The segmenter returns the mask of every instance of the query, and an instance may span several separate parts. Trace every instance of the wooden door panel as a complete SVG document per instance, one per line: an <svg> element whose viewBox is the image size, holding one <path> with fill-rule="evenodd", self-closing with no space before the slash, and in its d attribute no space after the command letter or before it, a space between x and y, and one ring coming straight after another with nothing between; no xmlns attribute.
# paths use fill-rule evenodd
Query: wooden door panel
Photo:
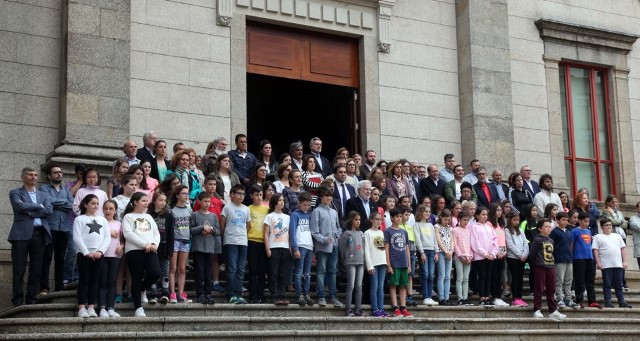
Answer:
<svg viewBox="0 0 640 341"><path fill-rule="evenodd" d="M247 23L247 72L252 73L353 87L359 88L357 39L341 37L256 23Z"/></svg>

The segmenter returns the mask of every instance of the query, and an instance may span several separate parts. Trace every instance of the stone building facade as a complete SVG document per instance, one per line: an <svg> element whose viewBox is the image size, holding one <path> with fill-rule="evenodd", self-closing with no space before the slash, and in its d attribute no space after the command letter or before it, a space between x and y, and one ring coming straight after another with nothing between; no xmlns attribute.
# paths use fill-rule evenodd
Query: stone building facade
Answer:
<svg viewBox="0 0 640 341"><path fill-rule="evenodd" d="M640 2L633 0L605 1L573 0L133 0L1 0L0 7L0 154L5 161L0 169L0 192L5 193L18 186L21 167L59 161L70 174L74 163L82 161L108 169L113 159L122 155L121 144L130 136L142 146L141 135L151 129L170 144L181 141L202 153L207 143L217 136L231 137L247 131L247 26L254 22L351 38L357 41L358 82L355 133L359 153L374 148L380 158L412 157L422 163L442 164L442 155L451 152L464 164L477 157L490 169L501 168L505 174L527 163L534 169L534 178L543 173L552 173L557 188L569 189L568 164L577 161L566 156L563 127L565 91L559 78L566 65L603 71L609 137L605 138L612 154L608 158L613 180L612 189L625 203L637 203L640 175L640 109L640 47L636 41L640 24ZM11 208L7 199L0 201L0 264L8 270L10 245L6 240L11 222ZM10 271L1 271L0 292L10 292Z"/></svg>

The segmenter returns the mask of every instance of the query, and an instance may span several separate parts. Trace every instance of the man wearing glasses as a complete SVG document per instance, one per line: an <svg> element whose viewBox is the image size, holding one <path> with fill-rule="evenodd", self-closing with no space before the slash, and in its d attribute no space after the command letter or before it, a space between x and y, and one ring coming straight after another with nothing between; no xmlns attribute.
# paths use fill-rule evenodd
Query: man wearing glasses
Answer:
<svg viewBox="0 0 640 341"><path fill-rule="evenodd" d="M41 271L40 288L40 295L45 295L50 291L49 282L49 273L52 257L55 253L54 288L55 292L64 290L64 286L63 282L65 257L71 232L71 226L68 213L72 210L73 198L69 190L62 185L63 172L60 165L52 164L48 167L47 174L50 183L40 186L40 191L47 193L53 209L53 213L47 219L50 227L52 238L51 243L47 245L44 254Z"/></svg>
<svg viewBox="0 0 640 341"><path fill-rule="evenodd" d="M525 165L521 167L520 172L524 182L524 189L530 193L532 198L534 198L536 194L538 194L541 190L539 183L534 180L531 179L532 174L532 170L530 166L526 165Z"/></svg>
<svg viewBox="0 0 640 341"><path fill-rule="evenodd" d="M346 205L345 216L352 211L357 211L360 215L361 219L360 230L364 232L372 227L369 219L370 213L377 211L377 206L374 202L370 200L372 189L371 181L367 180L363 180L358 182L356 189L358 195L347 200Z"/></svg>

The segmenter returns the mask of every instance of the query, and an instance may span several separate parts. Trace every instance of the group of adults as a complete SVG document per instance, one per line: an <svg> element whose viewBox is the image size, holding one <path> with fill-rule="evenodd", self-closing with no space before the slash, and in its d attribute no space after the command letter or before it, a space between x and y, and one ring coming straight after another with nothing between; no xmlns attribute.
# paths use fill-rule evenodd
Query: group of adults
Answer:
<svg viewBox="0 0 640 341"><path fill-rule="evenodd" d="M158 138L156 133L149 131L143 135L143 146L139 148L134 140L127 140L123 146L124 158L129 166L148 162L151 166L143 176L158 180L158 186L169 189L180 184L188 186L192 200L199 194L206 176L215 176L217 185L216 190L224 204L229 200L230 190L235 184L244 184L249 189L256 184L270 191L283 193L288 211L295 210L299 193L305 190L314 194L323 184L333 188L333 205L342 220L350 210L357 210L362 216L361 230L368 230L369 215L381 205L380 196L409 197L414 210L427 196L434 205L441 197L450 205L457 202L474 201L480 206L489 207L491 203L510 202L515 210L522 212L526 206L534 203L541 213L551 201L567 211L569 195L553 193L553 178L547 174L542 175L539 183L531 178L532 170L527 164L511 174L505 184L501 170L495 168L490 174L479 160L471 160L469 172L450 154L444 155L444 168L432 164L425 167L418 162L402 159L390 161L378 160L375 150L367 150L364 155L352 154L345 148L340 148L330 160L322 154L322 140L317 137L310 139L306 155L301 140L291 143L287 152L276 160L270 140L260 141L257 154L249 152L247 136L241 133L235 136L235 149L227 151L230 142L224 137L218 138L208 144L205 154L201 156L180 142L173 145L173 155L169 157L167 142ZM39 170L26 166L22 171L22 187L10 191L10 199L13 210L13 223L8 239L11 244L13 275L13 288L12 303L16 306L36 303L38 295L49 291L49 270L52 259L55 259L54 291L64 289L65 258L74 254L71 231L74 216L72 210L73 196L83 185L84 166L76 165L76 179L62 185L63 173L60 166L46 167L47 182L37 189ZM589 200L587 191L582 190L573 199L574 208L590 213L593 220L592 232L597 233L598 209ZM26 297L24 291L24 278L27 266L29 259L29 274ZM371 197L376 188L378 196Z"/></svg>

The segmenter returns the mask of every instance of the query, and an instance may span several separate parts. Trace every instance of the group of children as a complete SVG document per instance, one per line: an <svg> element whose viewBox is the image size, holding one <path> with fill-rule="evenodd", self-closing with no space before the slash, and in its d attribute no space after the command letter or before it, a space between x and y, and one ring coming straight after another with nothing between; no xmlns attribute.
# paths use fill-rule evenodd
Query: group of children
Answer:
<svg viewBox="0 0 640 341"><path fill-rule="evenodd" d="M213 304L212 291L222 291L218 280L220 259L224 255L228 303L242 304L245 266L249 262L249 294L251 303L264 303L264 285L267 272L272 304L289 305L285 297L286 286L293 280L298 305L316 305L310 294L310 274L314 255L316 260L318 305L327 305L325 283L332 304L337 307L345 306L336 298L336 273L342 264L346 277L346 315L365 316L362 306L363 280L367 274L372 317L412 316L406 306L415 305L412 295L413 274L419 266L423 303L427 305L457 305L449 297L452 269L455 269L455 287L459 305L471 305L469 288L471 280L483 306L509 305L502 300L503 274L510 273L512 305L526 307L522 292L525 265L529 263L534 299L534 316L539 318L544 291L552 318L564 318L558 307L582 307L586 288L588 306L597 308L594 285L595 266L603 271L605 306L611 307L611 288L615 288L619 307L631 307L624 300L621 281L626 262L623 238L612 232L611 221L601 220L602 234L592 236L589 226L591 217L585 212L558 212L558 207L547 206L545 218L538 220L535 205L522 221L518 213L509 212L503 217L503 206L494 203L488 208L456 204L432 214L430 204L419 205L414 216L409 205L387 205L384 210L372 211L367 218L354 211L346 213L342 227L336 210L331 207L333 197L330 189L322 187L317 191L318 207L311 209L313 198L307 191L299 194L297 208L289 214L284 214L285 200L281 194L269 192L259 186L250 187L248 194L244 185L233 185L226 205L217 197L215 177L205 179L203 191L192 201L188 186L178 185L168 194L156 189L151 199L137 188L135 178L124 176L121 182L121 195L100 205L102 194L80 192L76 199L81 215L74 221L74 239L79 255L78 317L98 317L95 306L97 301L100 317L119 317L114 307L124 276L136 309L135 316L145 316L142 303L191 302L185 291L187 261L192 258L197 303ZM384 285L389 287L392 315L384 310ZM371 227L363 233L360 229L363 219L368 219ZM243 203L247 193L253 203L246 207ZM87 175L98 175L96 170L88 169ZM434 288L439 296L437 301L432 299ZM572 299L572 284L575 288L575 303ZM124 254L127 264L119 262Z"/></svg>

